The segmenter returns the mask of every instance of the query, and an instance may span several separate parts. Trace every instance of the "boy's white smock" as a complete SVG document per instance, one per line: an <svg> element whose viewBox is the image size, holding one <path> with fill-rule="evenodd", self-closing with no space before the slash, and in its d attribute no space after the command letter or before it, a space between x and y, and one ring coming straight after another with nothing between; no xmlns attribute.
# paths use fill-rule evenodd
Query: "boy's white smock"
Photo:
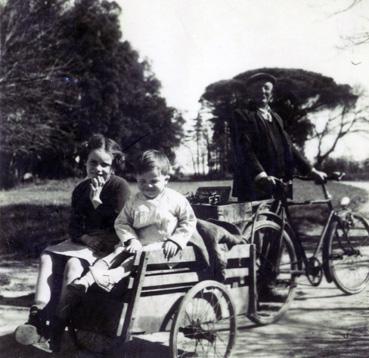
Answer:
<svg viewBox="0 0 369 358"><path fill-rule="evenodd" d="M127 201L123 209L116 219L114 225L117 235L123 244L128 240L133 239L138 239L143 246L159 242L163 242L168 239L174 242L183 248L187 243L196 229L196 217L190 204L186 198L181 194L169 188L165 188L158 196L153 199L148 199L140 192Z"/></svg>

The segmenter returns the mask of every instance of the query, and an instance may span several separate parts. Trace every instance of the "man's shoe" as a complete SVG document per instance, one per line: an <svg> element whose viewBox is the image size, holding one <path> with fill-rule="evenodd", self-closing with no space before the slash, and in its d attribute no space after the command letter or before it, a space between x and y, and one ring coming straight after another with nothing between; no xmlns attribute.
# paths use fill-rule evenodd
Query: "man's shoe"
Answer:
<svg viewBox="0 0 369 358"><path fill-rule="evenodd" d="M263 286L258 292L258 300L261 302L275 302L282 303L286 301L288 295L280 290L275 286Z"/></svg>

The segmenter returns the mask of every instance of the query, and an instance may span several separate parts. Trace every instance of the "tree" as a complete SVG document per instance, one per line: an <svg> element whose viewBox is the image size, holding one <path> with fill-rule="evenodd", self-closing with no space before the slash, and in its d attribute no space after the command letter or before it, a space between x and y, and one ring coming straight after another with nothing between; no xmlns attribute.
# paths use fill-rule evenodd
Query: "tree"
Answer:
<svg viewBox="0 0 369 358"><path fill-rule="evenodd" d="M52 138L56 136L60 142L65 143L67 136L61 131L56 135L58 123L61 115L57 103L67 106L73 106L75 101L62 90L65 78L69 79L67 64L62 61L57 50L60 44L61 24L60 18L64 11L63 1L32 1L10 0L0 7L0 24L1 28L0 45L0 123L2 144L1 149L1 156L2 180L3 184L10 184L9 171L27 170L27 164L33 163L42 151L55 151Z"/></svg>
<svg viewBox="0 0 369 358"><path fill-rule="evenodd" d="M148 63L140 59L138 54L127 41L122 40L119 19L121 9L115 2L95 0L77 0L72 3L68 0L8 0L0 9L1 34L0 39L0 90L1 164L3 176L0 185L10 185L15 173L21 178L22 172L32 170L41 176L56 177L71 175L75 172L75 159L80 144L93 133L100 132L112 137L133 155L139 150L151 147L163 149L170 157L174 158L173 147L179 144L182 133L183 117L173 108L168 106L160 94L160 83L152 72Z"/></svg>
<svg viewBox="0 0 369 358"><path fill-rule="evenodd" d="M70 47L68 52L76 54L80 63L88 63L76 73L80 81L81 87L81 104L78 112L74 112L76 126L77 142L85 140L94 132L98 131L106 134L115 139L134 157L137 152L149 148L163 149L169 157L174 158L173 147L179 144L182 132L183 117L173 108L167 106L165 99L160 96L160 83L153 73L147 61L140 61L138 53L133 49L128 41L121 41L121 35L118 18L120 10L115 3L101 2L94 0L85 0L76 3L69 16L65 38L71 39L68 43Z"/></svg>
<svg viewBox="0 0 369 358"><path fill-rule="evenodd" d="M358 104L353 108L342 106L334 111L329 112L324 115L320 116L320 126L315 126L311 138L317 140L317 148L316 163L317 167L321 167L322 165L334 151L336 149L337 145L341 139L350 135L360 133L369 133L369 105L362 105Z"/></svg>
<svg viewBox="0 0 369 358"><path fill-rule="evenodd" d="M182 143L184 145L190 150L192 158L192 162L195 176L204 176L208 174L208 168L211 175L212 170L215 164L214 159L212 156L212 150L210 142L210 136L209 129L206 122L203 117L203 113L199 112L197 116L194 120L194 124L192 128L187 131ZM186 144L187 142L192 144L191 147Z"/></svg>
<svg viewBox="0 0 369 358"><path fill-rule="evenodd" d="M359 96L349 85L336 84L334 80L321 74L300 69L264 68L244 72L229 80L223 80L209 85L200 99L204 107L208 108L212 115L211 121L213 126L213 142L221 153L230 153L227 124L235 107L245 105L246 91L245 83L250 76L258 72L267 72L275 76L278 80L275 88L273 107L281 115L285 122L285 128L297 146L303 149L306 140L317 134L316 123L312 123L313 117L318 121L316 114L326 111L331 111L344 108L347 113L352 113ZM227 156L226 163L231 162ZM345 128L351 131L355 128Z"/></svg>
<svg viewBox="0 0 369 358"><path fill-rule="evenodd" d="M345 180L369 180L369 160L359 161L353 160L355 159L342 157L340 158L328 158L324 163L322 167L323 170L329 173L336 171L343 172L345 173Z"/></svg>
<svg viewBox="0 0 369 358"><path fill-rule="evenodd" d="M211 127L208 131L208 136L209 164L211 164L211 169L222 177L226 176L231 170L231 162L229 154L231 149L229 134L229 119L232 114L233 109L235 105L235 98L234 93L238 91L240 86L243 87L242 82L237 80L225 80L214 83L208 86L205 91L200 100L202 108L201 111L208 113L206 127ZM210 139L209 133L211 133L211 137Z"/></svg>

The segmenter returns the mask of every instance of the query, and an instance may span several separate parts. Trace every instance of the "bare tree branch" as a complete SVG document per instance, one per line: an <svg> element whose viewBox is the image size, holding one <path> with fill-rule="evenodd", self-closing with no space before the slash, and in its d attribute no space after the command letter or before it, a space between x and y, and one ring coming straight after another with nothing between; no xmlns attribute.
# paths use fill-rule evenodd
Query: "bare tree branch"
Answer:
<svg viewBox="0 0 369 358"><path fill-rule="evenodd" d="M339 10L335 12L328 16L331 17L332 17L348 11L350 10L364 0L352 0L350 4L344 8Z"/></svg>
<svg viewBox="0 0 369 358"><path fill-rule="evenodd" d="M318 140L316 161L317 165L321 165L334 151L336 149L339 142L342 138L350 134L357 133L362 133L369 132L369 121L365 114L368 113L368 105L358 108L350 108L346 106L343 107L338 115L333 115L328 118L323 128L318 131L315 127L313 137ZM360 127L359 124L364 124L364 127ZM331 143L327 146L328 139Z"/></svg>

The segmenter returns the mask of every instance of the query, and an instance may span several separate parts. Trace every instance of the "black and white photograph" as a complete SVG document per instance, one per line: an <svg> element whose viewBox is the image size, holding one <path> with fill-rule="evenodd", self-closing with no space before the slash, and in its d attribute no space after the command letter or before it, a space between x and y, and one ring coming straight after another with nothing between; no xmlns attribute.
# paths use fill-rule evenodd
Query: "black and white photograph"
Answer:
<svg viewBox="0 0 369 358"><path fill-rule="evenodd" d="M317 358L369 358L369 0L0 0L0 358Z"/></svg>

